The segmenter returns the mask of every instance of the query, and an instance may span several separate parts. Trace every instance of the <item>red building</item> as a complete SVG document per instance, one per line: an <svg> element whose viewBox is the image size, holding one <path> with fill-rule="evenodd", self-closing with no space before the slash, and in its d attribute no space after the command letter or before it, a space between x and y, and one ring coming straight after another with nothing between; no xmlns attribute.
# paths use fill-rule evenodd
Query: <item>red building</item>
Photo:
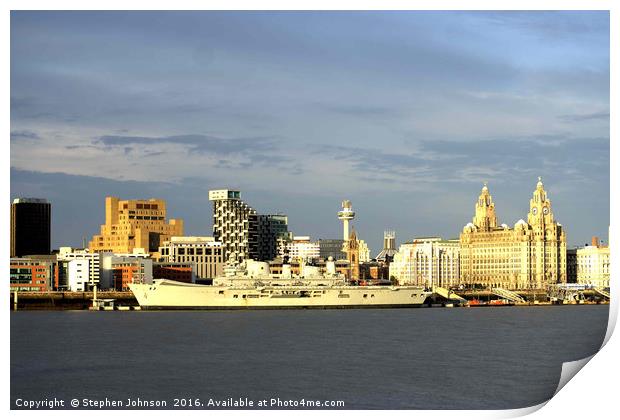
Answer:
<svg viewBox="0 0 620 420"><path fill-rule="evenodd" d="M126 265L122 266L117 266L112 269L113 275L113 282L115 290L123 291L130 290L128 285L138 278L139 274L140 266L138 265Z"/></svg>
<svg viewBox="0 0 620 420"><path fill-rule="evenodd" d="M192 263L178 263L158 262L153 264L153 279L165 279L189 283L194 283L194 272Z"/></svg>
<svg viewBox="0 0 620 420"><path fill-rule="evenodd" d="M53 267L53 263L45 261L38 261L28 258L11 258L10 263L10 291L47 291L52 289Z"/></svg>

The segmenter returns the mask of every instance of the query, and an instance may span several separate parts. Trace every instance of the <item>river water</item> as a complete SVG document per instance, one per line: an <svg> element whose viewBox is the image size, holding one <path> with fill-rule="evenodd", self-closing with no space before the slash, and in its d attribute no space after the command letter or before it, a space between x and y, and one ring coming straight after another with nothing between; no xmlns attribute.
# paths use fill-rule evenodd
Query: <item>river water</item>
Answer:
<svg viewBox="0 0 620 420"><path fill-rule="evenodd" d="M173 408L174 398L197 399L209 409L208 401L244 398L251 400L341 400L345 409L504 409L531 406L549 399L557 388L562 362L585 358L598 350L605 335L609 308L605 305L586 306L386 309L147 312L21 311L11 312L11 406L17 409L16 400L74 399L113 400L166 400L168 408Z"/></svg>

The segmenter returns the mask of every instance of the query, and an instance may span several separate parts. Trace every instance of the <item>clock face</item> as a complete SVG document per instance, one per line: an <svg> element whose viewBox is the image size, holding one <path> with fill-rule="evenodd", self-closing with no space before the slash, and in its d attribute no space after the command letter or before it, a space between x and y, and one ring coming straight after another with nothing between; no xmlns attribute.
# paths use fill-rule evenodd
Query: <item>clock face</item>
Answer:
<svg viewBox="0 0 620 420"><path fill-rule="evenodd" d="M537 214L537 209L536 207L532 209L532 214L535 215Z"/></svg>
<svg viewBox="0 0 620 420"><path fill-rule="evenodd" d="M543 208L543 212L546 216L549 212L549 209L546 207Z"/></svg>

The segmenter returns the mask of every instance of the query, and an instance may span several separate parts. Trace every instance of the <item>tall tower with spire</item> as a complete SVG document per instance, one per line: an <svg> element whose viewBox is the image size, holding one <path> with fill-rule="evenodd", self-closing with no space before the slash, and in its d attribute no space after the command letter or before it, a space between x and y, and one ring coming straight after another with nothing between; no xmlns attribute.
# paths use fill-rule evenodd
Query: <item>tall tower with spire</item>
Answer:
<svg viewBox="0 0 620 420"><path fill-rule="evenodd" d="M495 207L486 182L485 182L477 201L475 208L475 215L473 219L473 223L480 231L488 231L497 226L497 219L495 211Z"/></svg>

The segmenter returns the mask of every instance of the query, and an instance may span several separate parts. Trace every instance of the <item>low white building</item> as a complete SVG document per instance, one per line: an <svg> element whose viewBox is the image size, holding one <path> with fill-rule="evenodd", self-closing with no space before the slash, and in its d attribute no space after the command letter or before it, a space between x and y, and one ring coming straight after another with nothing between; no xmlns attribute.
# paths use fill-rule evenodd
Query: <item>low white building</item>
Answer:
<svg viewBox="0 0 620 420"><path fill-rule="evenodd" d="M460 248L459 240L443 240L437 237L428 238L417 238L412 241L401 245L389 267L390 278L395 278L401 284L427 286L425 287L438 286L448 288L460 284L459 254Z"/></svg>
<svg viewBox="0 0 620 420"><path fill-rule="evenodd" d="M91 252L87 250L78 250L67 247L60 247L57 259L62 266L62 262L67 262L66 267L66 283L70 291L91 291L94 285L101 289L110 287L105 282L101 283L101 260L103 253Z"/></svg>
<svg viewBox="0 0 620 420"><path fill-rule="evenodd" d="M318 242L312 242L310 236L294 236L292 240L288 246L288 250L291 261L300 259L307 262L313 259L318 259L320 255L320 247Z"/></svg>
<svg viewBox="0 0 620 420"><path fill-rule="evenodd" d="M120 281L119 276L126 276L130 271L133 280L143 282L152 282L152 261L148 253L143 248L136 248L130 253L91 252L85 249L81 250L61 246L57 259L59 263L59 270L66 271L60 275L69 291L91 291L96 284L99 290L114 289L117 283L127 283L127 279Z"/></svg>
<svg viewBox="0 0 620 420"><path fill-rule="evenodd" d="M610 247L593 245L577 249L576 254L576 265L577 283L591 285L602 288L610 286Z"/></svg>
<svg viewBox="0 0 620 420"><path fill-rule="evenodd" d="M94 285L99 284L98 279L96 282L92 280L90 275L92 266L90 259L75 259L68 262L68 286L70 291L86 291L91 290Z"/></svg>

